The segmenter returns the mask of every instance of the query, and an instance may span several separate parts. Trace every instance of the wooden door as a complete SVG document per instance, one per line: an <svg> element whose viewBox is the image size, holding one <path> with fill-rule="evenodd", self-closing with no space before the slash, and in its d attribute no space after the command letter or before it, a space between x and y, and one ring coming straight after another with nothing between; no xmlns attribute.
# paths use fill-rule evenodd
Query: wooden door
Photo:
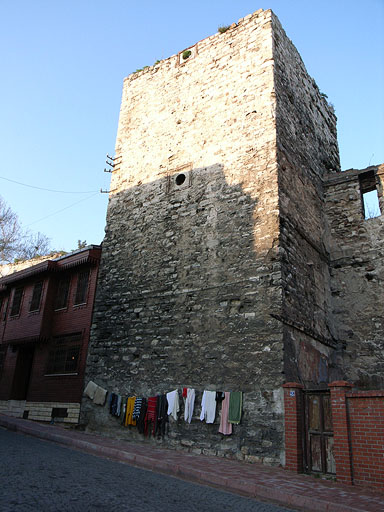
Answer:
<svg viewBox="0 0 384 512"><path fill-rule="evenodd" d="M306 434L305 467L309 473L336 474L336 470L333 452L333 430L331 409L330 394L328 391L307 391L305 395L305 420Z"/></svg>

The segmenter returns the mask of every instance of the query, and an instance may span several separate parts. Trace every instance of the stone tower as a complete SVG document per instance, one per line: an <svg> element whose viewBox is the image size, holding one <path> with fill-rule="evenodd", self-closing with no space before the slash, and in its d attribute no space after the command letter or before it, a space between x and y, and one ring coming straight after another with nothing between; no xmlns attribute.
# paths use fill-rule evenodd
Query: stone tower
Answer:
<svg viewBox="0 0 384 512"><path fill-rule="evenodd" d="M336 342L328 311L330 307L328 257L328 241L325 235L323 175L339 171L336 118L312 78L308 76L300 56L272 12L260 10L234 24L224 33L214 35L171 57L126 78L124 84L103 251L88 360L87 379L124 396L150 396L189 386L197 390L195 414L191 424L171 420L169 434L162 442L198 451L276 464L284 458L282 384L293 379L311 387L324 387L333 376ZM202 390L244 391L243 418L229 438L218 433L218 424L207 424L198 420ZM104 410L84 400L82 418L91 428L111 431L122 437L136 437L136 432L124 428Z"/></svg>

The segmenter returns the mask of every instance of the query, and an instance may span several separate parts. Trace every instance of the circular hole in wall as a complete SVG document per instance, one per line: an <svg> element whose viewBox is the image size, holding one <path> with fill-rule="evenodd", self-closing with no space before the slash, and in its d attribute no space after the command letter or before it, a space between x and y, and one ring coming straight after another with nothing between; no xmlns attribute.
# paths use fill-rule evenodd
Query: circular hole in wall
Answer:
<svg viewBox="0 0 384 512"><path fill-rule="evenodd" d="M176 181L176 185L180 186L181 185L185 182L186 177L185 174L179 174L176 178L175 183Z"/></svg>

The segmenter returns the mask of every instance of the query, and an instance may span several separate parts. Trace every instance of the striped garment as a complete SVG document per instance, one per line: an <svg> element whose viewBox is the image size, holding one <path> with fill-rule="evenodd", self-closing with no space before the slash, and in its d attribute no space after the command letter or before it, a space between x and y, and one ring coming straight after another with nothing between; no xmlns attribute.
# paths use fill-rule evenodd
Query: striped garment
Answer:
<svg viewBox="0 0 384 512"><path fill-rule="evenodd" d="M133 413L132 418L136 420L138 419L140 415L140 411L142 406L143 400L144 399L140 397L136 397L136 399L134 405Z"/></svg>

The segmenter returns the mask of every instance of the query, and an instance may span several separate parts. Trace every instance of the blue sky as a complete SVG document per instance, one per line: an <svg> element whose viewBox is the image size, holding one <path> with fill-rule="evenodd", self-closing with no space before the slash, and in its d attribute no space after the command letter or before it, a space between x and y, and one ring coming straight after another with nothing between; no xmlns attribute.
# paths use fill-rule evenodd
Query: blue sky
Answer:
<svg viewBox="0 0 384 512"><path fill-rule="evenodd" d="M0 0L0 61L2 65L2 78L0 82L0 147L1 151L0 176L0 193L16 213L24 227L47 234L54 248L69 250L76 248L79 239L98 244L103 238L108 194L99 194L99 189L108 190L110 175L103 172L106 152L113 155L119 112L123 78L137 69L169 56L216 32L219 25L227 25L256 10L272 8L301 55L309 73L334 105L338 119L338 132L342 169L361 168L384 161L384 0L271 0L267 1L227 0L196 0L190 3L170 1L92 0ZM37 187L64 191L65 193L50 192L23 186L6 180L12 180Z"/></svg>

